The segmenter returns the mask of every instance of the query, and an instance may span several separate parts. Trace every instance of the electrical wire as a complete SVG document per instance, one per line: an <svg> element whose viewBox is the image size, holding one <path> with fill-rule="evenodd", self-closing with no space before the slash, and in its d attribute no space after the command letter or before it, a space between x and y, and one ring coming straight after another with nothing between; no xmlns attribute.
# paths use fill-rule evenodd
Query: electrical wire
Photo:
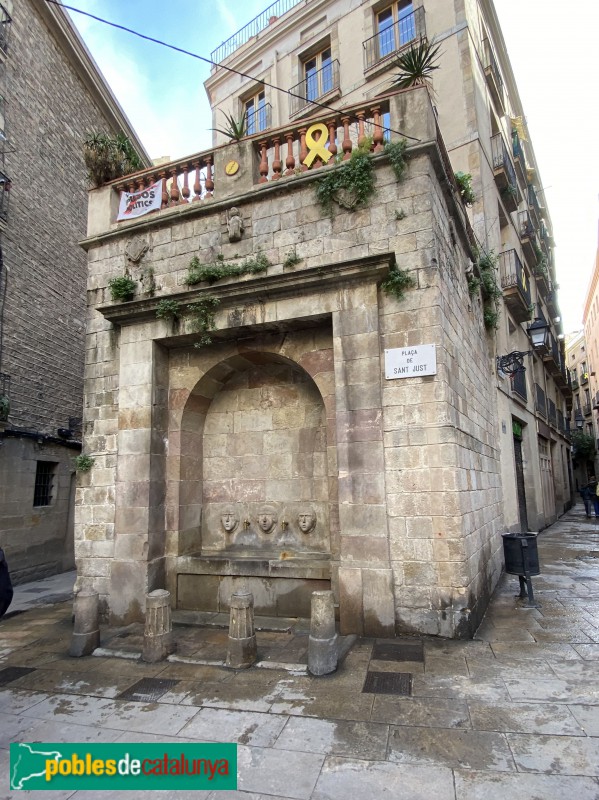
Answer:
<svg viewBox="0 0 599 800"><path fill-rule="evenodd" d="M47 3L56 5L68 10L75 12L109 26L136 36L142 39L167 48L199 60L212 66L218 67L241 77L246 78L274 90L305 101L306 98L290 90L281 88L269 82L219 63L200 55L163 41L141 33L135 30L99 17L89 12L64 4L58 0L46 0ZM343 109L338 109L311 99L309 103L322 109L337 114L342 113ZM390 128L384 128L393 133L419 143L421 139ZM356 115L349 113L348 116L355 120L359 120Z"/></svg>

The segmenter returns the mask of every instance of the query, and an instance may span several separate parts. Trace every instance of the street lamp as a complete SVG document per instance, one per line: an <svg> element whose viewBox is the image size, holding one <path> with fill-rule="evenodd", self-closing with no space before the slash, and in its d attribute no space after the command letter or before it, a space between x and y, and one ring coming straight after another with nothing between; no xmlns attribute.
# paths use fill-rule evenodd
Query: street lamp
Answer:
<svg viewBox="0 0 599 800"><path fill-rule="evenodd" d="M580 431L584 426L584 420L580 410L578 410L575 415L575 422L576 426Z"/></svg>
<svg viewBox="0 0 599 800"><path fill-rule="evenodd" d="M534 349L548 349L550 340L549 327L548 323L542 319L537 317L527 329L527 332L531 340Z"/></svg>

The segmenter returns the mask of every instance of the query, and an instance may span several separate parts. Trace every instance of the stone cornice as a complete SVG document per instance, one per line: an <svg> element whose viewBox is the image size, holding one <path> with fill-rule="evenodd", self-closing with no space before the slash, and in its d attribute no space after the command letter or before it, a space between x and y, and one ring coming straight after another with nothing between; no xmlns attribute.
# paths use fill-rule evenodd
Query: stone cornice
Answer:
<svg viewBox="0 0 599 800"><path fill-rule="evenodd" d="M124 325L155 319L158 303L165 298L186 305L210 296L218 296L222 308L256 303L287 297L305 296L358 283L378 282L387 276L395 257L392 252L379 255L283 273L256 276L242 281L236 280L216 285L191 288L164 296L99 306L97 310L113 324Z"/></svg>

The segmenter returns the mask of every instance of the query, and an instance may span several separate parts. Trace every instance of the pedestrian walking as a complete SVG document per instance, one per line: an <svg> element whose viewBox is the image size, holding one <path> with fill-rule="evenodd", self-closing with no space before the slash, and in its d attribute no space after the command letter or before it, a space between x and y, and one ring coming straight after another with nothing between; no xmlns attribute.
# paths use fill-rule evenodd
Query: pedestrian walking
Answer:
<svg viewBox="0 0 599 800"><path fill-rule="evenodd" d="M591 509L593 505L593 493L590 488L588 483L579 488L579 492L584 504L586 516L587 518L591 517Z"/></svg>
<svg viewBox="0 0 599 800"><path fill-rule="evenodd" d="M591 499L594 507L595 518L599 518L599 497L597 494L598 483L596 478L593 476L591 476L588 483L588 487L590 492Z"/></svg>
<svg viewBox="0 0 599 800"><path fill-rule="evenodd" d="M3 616L11 604L13 596L13 590L7 563L3 549L0 546L0 618Z"/></svg>

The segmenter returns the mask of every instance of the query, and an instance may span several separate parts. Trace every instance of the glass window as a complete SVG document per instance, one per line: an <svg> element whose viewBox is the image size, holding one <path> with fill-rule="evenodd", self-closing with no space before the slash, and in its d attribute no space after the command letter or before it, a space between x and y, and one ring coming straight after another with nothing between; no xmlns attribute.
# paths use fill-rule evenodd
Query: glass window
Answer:
<svg viewBox="0 0 599 800"><path fill-rule="evenodd" d="M245 102L246 123L247 133L249 135L265 130L268 126L265 97L264 90Z"/></svg>
<svg viewBox="0 0 599 800"><path fill-rule="evenodd" d="M331 49L327 48L308 60L304 62L305 95L306 99L312 101L330 92L334 88L333 69L333 64L331 54Z"/></svg>
<svg viewBox="0 0 599 800"><path fill-rule="evenodd" d="M410 1L409 2L395 3L377 14L376 22L379 58L383 58L392 53L415 38L416 34L413 5Z"/></svg>

